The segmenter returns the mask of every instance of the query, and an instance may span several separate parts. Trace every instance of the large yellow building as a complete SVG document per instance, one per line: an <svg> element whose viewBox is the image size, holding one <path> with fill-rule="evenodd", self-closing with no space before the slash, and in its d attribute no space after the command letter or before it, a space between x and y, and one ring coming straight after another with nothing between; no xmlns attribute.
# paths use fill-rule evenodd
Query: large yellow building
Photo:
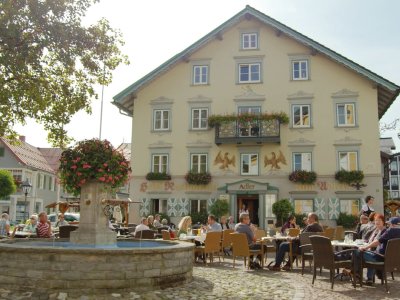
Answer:
<svg viewBox="0 0 400 300"><path fill-rule="evenodd" d="M341 212L358 213L365 197L370 194L376 197L375 209L383 212L378 121L399 93L400 87L350 60L256 10L248 5L245 9L114 97L114 104L132 117L132 161L133 177L131 191L133 199L141 201L137 216L158 212L167 213L175 222L184 215L206 210L217 198L229 200L231 214L237 218L240 209L244 203L250 212L253 221L263 227L274 218L271 206L277 200L287 198L292 201L297 213L315 211L325 223L332 223ZM364 174L363 186L356 187L335 181L335 173L340 170L361 170ZM311 184L300 184L289 180L289 175L296 170L314 171L318 178ZM190 170L194 173L211 173L211 182L202 185L189 184L184 177ZM164 180L147 180L155 177L164 171L167 175Z"/></svg>

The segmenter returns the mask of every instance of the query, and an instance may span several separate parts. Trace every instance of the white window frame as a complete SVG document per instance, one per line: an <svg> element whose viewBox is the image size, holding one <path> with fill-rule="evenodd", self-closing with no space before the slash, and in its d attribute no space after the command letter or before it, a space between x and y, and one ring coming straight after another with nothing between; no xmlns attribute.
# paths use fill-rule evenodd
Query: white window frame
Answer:
<svg viewBox="0 0 400 300"><path fill-rule="evenodd" d="M167 154L153 154L152 157L151 171L155 173L164 173L162 170L164 168L161 166L165 165L162 163L162 161L164 157L166 158L165 169L165 173L167 173L168 173L169 167L169 155ZM157 171L155 168L155 159L157 156L159 160L158 169Z"/></svg>
<svg viewBox="0 0 400 300"><path fill-rule="evenodd" d="M312 171L312 152L294 152L292 153L293 171L299 170ZM299 156L301 157L300 168L297 168L296 165L296 157L300 157ZM302 162L308 161L309 159L309 167L305 167L307 166Z"/></svg>
<svg viewBox="0 0 400 300"><path fill-rule="evenodd" d="M294 199L293 204L294 202L294 212L297 214L306 214L310 213L314 211L314 200L312 199ZM311 201L311 210L309 211L306 209L304 209L305 205L302 203L305 201ZM298 203L300 203L301 209L299 210L296 209L299 207ZM306 205L307 208L310 205Z"/></svg>
<svg viewBox="0 0 400 300"><path fill-rule="evenodd" d="M202 167L201 158L204 157L205 157L205 171L203 172L208 172L208 155L203 153L194 153L196 154L191 154L190 159L190 170L195 173L201 173L201 165ZM194 161L193 161L196 156L198 161L197 169L194 169Z"/></svg>
<svg viewBox="0 0 400 300"><path fill-rule="evenodd" d="M207 65L194 65L193 68L193 77L192 81L193 85L207 85L209 82L209 66ZM197 74L196 70L199 70L199 77L197 81L196 74L196 72ZM203 77L205 74L205 81L203 81Z"/></svg>
<svg viewBox="0 0 400 300"><path fill-rule="evenodd" d="M192 108L192 123L191 121L192 128L190 129L195 130L207 130L208 128L208 112L209 112L208 108ZM194 123L195 122L195 118L194 115L195 111L198 111L199 113L198 124L197 128ZM204 119L202 116L202 112L206 111L206 116ZM202 124L203 122L204 120L204 124Z"/></svg>
<svg viewBox="0 0 400 300"><path fill-rule="evenodd" d="M336 106L336 112L337 126L340 127L354 127L356 124L356 108L355 103L337 103ZM344 114L345 120L344 124L340 123L339 110L339 106L344 106L345 116ZM348 123L347 118L347 106L352 106L352 113L353 123Z"/></svg>
<svg viewBox="0 0 400 300"><path fill-rule="evenodd" d="M194 212L200 213L201 212L200 208L201 210L201 203L205 201L206 205L205 212L206 214L208 210L208 203L207 199L190 199L190 209L191 213ZM196 204L196 208L195 206L196 211L193 211L193 203L194 201L198 202Z"/></svg>
<svg viewBox="0 0 400 300"><path fill-rule="evenodd" d="M240 171L241 175L258 176L259 174L259 154L257 153L242 153L240 157L241 157L240 162ZM244 172L243 168L244 158L246 155L249 163L249 168L248 172ZM256 167L255 165L252 170L251 161L251 160L253 156L256 156L257 160L256 163Z"/></svg>
<svg viewBox="0 0 400 300"><path fill-rule="evenodd" d="M297 60L292 60L292 80L296 81L307 80L309 79L309 65L308 60L304 59L299 59ZM298 64L299 67L298 72L299 72L298 76L296 76L295 71L295 64ZM302 66L304 66L305 64L305 74L303 74L303 70Z"/></svg>
<svg viewBox="0 0 400 300"><path fill-rule="evenodd" d="M293 128L310 128L311 126L311 105L307 104L293 104L292 107L292 124ZM301 124L297 125L296 123L295 125L295 108L298 107L300 108L300 118ZM310 124L306 125L304 123L304 119L303 119L305 115L304 116L303 108L304 108L307 107L308 109L308 123Z"/></svg>
<svg viewBox="0 0 400 300"><path fill-rule="evenodd" d="M238 82L241 83L260 83L261 81L261 63L257 62L258 63L239 63L238 68ZM243 66L247 66L249 71L248 76L249 80L241 80L242 71L241 73L241 71ZM258 66L258 80L252 80L252 75L251 68L254 66Z"/></svg>
<svg viewBox="0 0 400 300"><path fill-rule="evenodd" d="M356 151L338 151L338 154L339 170L353 171L352 170L350 167L351 163L348 155L355 154L355 160L356 168L353 170L357 170L359 169L358 162L358 152ZM347 158L347 164L346 168L342 166L341 155L342 154L346 154Z"/></svg>
<svg viewBox="0 0 400 300"><path fill-rule="evenodd" d="M249 32L247 33L242 33L241 37L241 45L243 50L251 50L258 49L258 33L256 32ZM255 45L253 46L251 46L252 42L252 37L255 37ZM245 44L245 40L246 36L248 39L248 45L246 48Z"/></svg>
<svg viewBox="0 0 400 300"><path fill-rule="evenodd" d="M170 110L168 109L154 109L153 118L153 130L156 131L166 131L170 129ZM160 128L156 128L157 118L157 113L160 113ZM167 119L167 125L168 125L165 129L164 124L165 119L164 115L164 112L167 112L168 115L166 121Z"/></svg>
<svg viewBox="0 0 400 300"><path fill-rule="evenodd" d="M358 216L360 209L360 199L356 198L352 199L339 199L339 211L345 213L350 214L356 216ZM344 202L349 202L351 201L357 201L357 205L353 205L356 203L351 203L350 206L350 210L346 209L346 210L342 208L349 208L349 206L347 205L343 205Z"/></svg>
<svg viewBox="0 0 400 300"><path fill-rule="evenodd" d="M167 214L168 208L168 199L164 198L152 198L151 201L152 201L153 209L154 213L157 214ZM156 205L155 204L156 201L158 201L158 212L155 208ZM165 209L165 210L163 209L164 207Z"/></svg>

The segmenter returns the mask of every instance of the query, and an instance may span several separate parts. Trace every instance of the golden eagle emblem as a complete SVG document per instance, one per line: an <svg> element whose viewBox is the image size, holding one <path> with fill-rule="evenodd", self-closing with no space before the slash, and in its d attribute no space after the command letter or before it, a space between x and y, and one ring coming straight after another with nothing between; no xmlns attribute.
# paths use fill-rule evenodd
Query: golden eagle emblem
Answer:
<svg viewBox="0 0 400 300"><path fill-rule="evenodd" d="M279 163L286 165L286 159L280 149L279 151L279 155L277 158L275 152L271 152L271 158L269 159L267 155L265 155L264 160L264 167L267 167L267 165L271 165L271 170L276 169L280 169Z"/></svg>
<svg viewBox="0 0 400 300"><path fill-rule="evenodd" d="M235 166L235 155L232 155L231 159L230 157L229 159L229 154L227 151L223 156L220 150L214 161L214 165L216 165L220 164L220 169L225 170L229 169L229 165L232 165L234 168Z"/></svg>

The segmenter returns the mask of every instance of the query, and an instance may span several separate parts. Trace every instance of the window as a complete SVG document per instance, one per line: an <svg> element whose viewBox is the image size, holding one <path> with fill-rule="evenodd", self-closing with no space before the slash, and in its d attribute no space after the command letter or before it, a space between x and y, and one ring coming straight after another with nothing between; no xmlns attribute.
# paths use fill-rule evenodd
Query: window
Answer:
<svg viewBox="0 0 400 300"><path fill-rule="evenodd" d="M295 214L307 214L313 212L313 200L311 199L304 199L298 200L300 199L295 199L294 202Z"/></svg>
<svg viewBox="0 0 400 300"><path fill-rule="evenodd" d="M399 185L398 178L396 177L391 177L390 180L390 185L392 190L399 190Z"/></svg>
<svg viewBox="0 0 400 300"><path fill-rule="evenodd" d="M355 126L355 108L354 104L337 104L337 125L340 126Z"/></svg>
<svg viewBox="0 0 400 300"><path fill-rule="evenodd" d="M310 127L310 105L293 105L292 108L292 113L293 127L297 128L301 128Z"/></svg>
<svg viewBox="0 0 400 300"><path fill-rule="evenodd" d="M196 65L194 66L193 67L193 84L196 85L208 84L208 66L204 65Z"/></svg>
<svg viewBox="0 0 400 300"><path fill-rule="evenodd" d="M256 33L243 33L242 36L242 49L257 49L258 47L258 34Z"/></svg>
<svg viewBox="0 0 400 300"><path fill-rule="evenodd" d="M239 83L244 83L259 82L261 81L260 76L260 66L262 66L258 63L254 63L256 64L239 64Z"/></svg>
<svg viewBox="0 0 400 300"><path fill-rule="evenodd" d="M190 202L191 206L191 214L196 213L207 213L207 200L197 200L192 199Z"/></svg>
<svg viewBox="0 0 400 300"><path fill-rule="evenodd" d="M154 110L154 130L169 130L169 110Z"/></svg>
<svg viewBox="0 0 400 300"><path fill-rule="evenodd" d="M312 154L308 152L304 153L293 153L293 170L295 171L300 170L311 171L312 169L311 165L312 159Z"/></svg>
<svg viewBox="0 0 400 300"><path fill-rule="evenodd" d="M207 172L207 154L192 154L191 157L191 171L195 173L202 173Z"/></svg>
<svg viewBox="0 0 400 300"><path fill-rule="evenodd" d="M156 213L161 214L167 214L167 199L152 199L153 211L156 215Z"/></svg>
<svg viewBox="0 0 400 300"><path fill-rule="evenodd" d="M358 199L341 199L340 202L340 212L356 216L358 216L360 208L359 207L360 200Z"/></svg>
<svg viewBox="0 0 400 300"><path fill-rule="evenodd" d="M192 109L192 129L198 130L203 129L207 129L208 127L208 123L207 125L208 119L208 109L206 108L194 108L196 109Z"/></svg>
<svg viewBox="0 0 400 300"><path fill-rule="evenodd" d="M241 154L241 175L258 175L258 154Z"/></svg>
<svg viewBox="0 0 400 300"><path fill-rule="evenodd" d="M0 157L4 157L5 149L4 147L0 147Z"/></svg>
<svg viewBox="0 0 400 300"><path fill-rule="evenodd" d="M292 79L295 80L308 80L308 61L306 60L295 60L297 61L292 61Z"/></svg>
<svg viewBox="0 0 400 300"><path fill-rule="evenodd" d="M357 160L358 160L357 156L357 152L339 152L339 162L340 170L352 171L357 170L358 170L358 164Z"/></svg>
<svg viewBox="0 0 400 300"><path fill-rule="evenodd" d="M392 161L391 160L390 167L390 171L391 175L397 175L398 173L398 165L396 160Z"/></svg>
<svg viewBox="0 0 400 300"><path fill-rule="evenodd" d="M260 130L260 125L258 121L254 121L256 122L241 122L238 124L240 137L255 137L259 136ZM239 115L244 114L250 114L259 115L261 111L261 107L257 106L240 106L238 109L238 113Z"/></svg>
<svg viewBox="0 0 400 300"><path fill-rule="evenodd" d="M159 173L167 173L168 169L168 155L162 154L160 155L153 155L152 160L152 172Z"/></svg>

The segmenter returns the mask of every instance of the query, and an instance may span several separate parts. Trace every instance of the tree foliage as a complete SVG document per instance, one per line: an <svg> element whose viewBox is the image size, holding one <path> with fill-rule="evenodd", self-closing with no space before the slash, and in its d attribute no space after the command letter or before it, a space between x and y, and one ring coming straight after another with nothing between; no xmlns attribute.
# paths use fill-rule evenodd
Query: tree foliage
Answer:
<svg viewBox="0 0 400 300"><path fill-rule="evenodd" d="M70 140L64 127L75 113L82 109L89 113L91 112L90 104L92 98L98 98L94 88L96 84L110 84L112 77L111 73L120 63L128 63L127 57L121 53L120 48L123 44L122 37L119 31L113 29L107 20L101 19L95 24L87 26L82 25L82 19L90 6L99 0L1 0L0 5L0 135L10 138L16 138L17 134L13 128L16 123L25 124L26 118L32 118L43 125L48 132L48 140L57 146L65 146Z"/></svg>
<svg viewBox="0 0 400 300"><path fill-rule="evenodd" d="M209 208L210 213L214 215L219 219L221 216L226 215L229 211L229 205L227 201L219 199L217 199Z"/></svg>
<svg viewBox="0 0 400 300"><path fill-rule="evenodd" d="M16 192L16 186L12 175L9 171L0 169L0 199L3 199L8 196Z"/></svg>
<svg viewBox="0 0 400 300"><path fill-rule="evenodd" d="M276 215L277 221L277 226L282 226L284 220L288 218L290 214L292 214L294 211L293 205L291 203L288 199L281 199L273 204L272 207L272 212Z"/></svg>

